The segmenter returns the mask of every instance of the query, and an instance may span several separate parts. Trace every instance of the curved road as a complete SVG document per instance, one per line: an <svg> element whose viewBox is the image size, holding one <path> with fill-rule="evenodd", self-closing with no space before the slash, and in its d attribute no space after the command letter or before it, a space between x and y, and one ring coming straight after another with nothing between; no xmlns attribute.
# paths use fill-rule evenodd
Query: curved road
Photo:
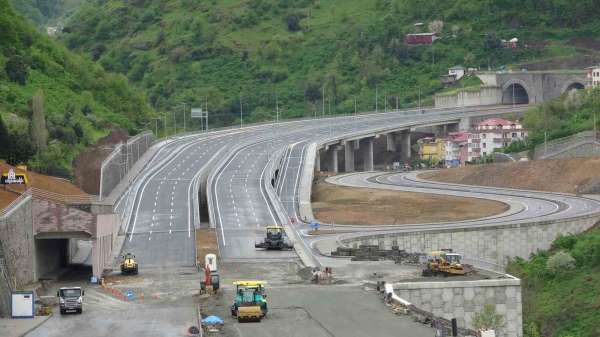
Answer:
<svg viewBox="0 0 600 337"><path fill-rule="evenodd" d="M600 201L595 199L562 193L467 185L438 182L421 179L416 176L421 172L399 173L364 172L336 176L329 178L328 182L343 186L362 188L372 188L402 191L487 199L503 202L510 206L509 210L497 215L477 219L449 222L422 224L390 225L374 226L349 226L339 225L332 227L338 229L352 232L332 236L320 237L312 237L305 234L309 231L306 226L302 229L306 239L310 241L314 251L318 242L328 248L333 248L331 244L325 246L325 242L344 238L359 237L367 232L380 234L447 229L454 229L515 224L537 221L566 219L591 214L598 213L600 209Z"/></svg>

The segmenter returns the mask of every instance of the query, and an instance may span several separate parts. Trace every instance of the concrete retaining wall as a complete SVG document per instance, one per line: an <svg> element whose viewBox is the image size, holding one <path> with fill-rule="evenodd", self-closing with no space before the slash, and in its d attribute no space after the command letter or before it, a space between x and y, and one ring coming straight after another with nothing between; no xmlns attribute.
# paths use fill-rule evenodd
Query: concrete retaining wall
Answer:
<svg viewBox="0 0 600 337"><path fill-rule="evenodd" d="M342 243L348 246L357 246L361 244L377 245L389 249L394 245L409 252L424 252L448 248L460 253L472 263L480 267L497 270L502 270L510 258L519 257L528 258L532 253L550 248L551 243L561 234L580 233L588 229L600 220L600 213L593 216L585 216L567 220L538 222L463 229L392 233L342 239Z"/></svg>
<svg viewBox="0 0 600 337"><path fill-rule="evenodd" d="M534 159L567 159L581 157L600 156L600 134L596 134L592 131L585 131L566 137L550 141L545 144L541 144L536 147L534 153Z"/></svg>
<svg viewBox="0 0 600 337"><path fill-rule="evenodd" d="M394 284L394 291L396 295L420 309L431 313L435 316L444 318L448 320L456 318L459 327L473 329L472 321L475 314L481 312L486 304L490 304L494 306L497 314L503 315L504 325L497 333L498 337L522 337L522 309L520 280L506 274L506 279L498 279L466 281L430 282L406 282Z"/></svg>
<svg viewBox="0 0 600 337"><path fill-rule="evenodd" d="M492 105L501 104L502 96L502 91L500 87L494 86L485 86L476 91L461 91L455 94L449 95L435 95L435 108L446 108L470 106Z"/></svg>
<svg viewBox="0 0 600 337"><path fill-rule="evenodd" d="M32 282L36 279L34 263L35 257L34 234L33 211L33 200L30 196L26 196L7 213L4 218L0 218L0 241L2 241L3 250L6 261L9 276L12 283L16 283L17 287L25 285Z"/></svg>

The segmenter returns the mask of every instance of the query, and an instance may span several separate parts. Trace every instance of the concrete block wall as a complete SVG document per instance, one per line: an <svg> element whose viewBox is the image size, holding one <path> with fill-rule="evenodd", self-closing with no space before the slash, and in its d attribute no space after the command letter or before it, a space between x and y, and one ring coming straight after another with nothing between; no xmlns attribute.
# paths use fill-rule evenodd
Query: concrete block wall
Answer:
<svg viewBox="0 0 600 337"><path fill-rule="evenodd" d="M435 108L448 108L460 106L470 106L493 105L500 104L502 100L502 91L500 87L494 86L486 86L477 91L461 91L452 95L435 95Z"/></svg>
<svg viewBox="0 0 600 337"><path fill-rule="evenodd" d="M12 288L7 266L6 259L4 255L2 246L2 242L0 240L0 317L6 317L10 315L11 297Z"/></svg>
<svg viewBox="0 0 600 337"><path fill-rule="evenodd" d="M36 278L35 271L35 256L34 235L33 212L33 199L28 196L22 199L6 216L0 219L0 238L9 276L12 284L16 283L17 287L32 283Z"/></svg>
<svg viewBox="0 0 600 337"><path fill-rule="evenodd" d="M473 264L485 268L497 270L502 270L510 258L519 257L528 258L532 253L550 248L551 243L560 235L580 233L588 229L600 220L600 214L556 221L549 221L475 228L413 232L392 233L348 238L342 239L342 243L348 246L357 246L361 244L372 244L388 249L394 245L409 252L425 252L445 248L449 248L461 254Z"/></svg>
<svg viewBox="0 0 600 337"><path fill-rule="evenodd" d="M486 303L494 306L497 314L503 316L503 325L496 335L500 337L522 337L522 309L520 280L506 274L506 279L498 279L466 281L428 282L404 282L394 284L394 292L400 297L420 309L430 313L434 316L449 319L456 318L459 328L473 329L472 321L475 315L483 310Z"/></svg>

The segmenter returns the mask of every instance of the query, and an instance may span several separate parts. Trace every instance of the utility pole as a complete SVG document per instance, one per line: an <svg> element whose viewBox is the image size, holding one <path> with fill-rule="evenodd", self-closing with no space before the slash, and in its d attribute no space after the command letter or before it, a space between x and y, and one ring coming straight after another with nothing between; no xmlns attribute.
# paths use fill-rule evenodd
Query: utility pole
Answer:
<svg viewBox="0 0 600 337"><path fill-rule="evenodd" d="M397 95L396 97L396 109L395 109L397 113L399 110L399 99Z"/></svg>
<svg viewBox="0 0 600 337"><path fill-rule="evenodd" d="M387 94L385 94L384 97L384 106L385 104L384 112L388 113L387 112Z"/></svg>
<svg viewBox="0 0 600 337"><path fill-rule="evenodd" d="M186 104L184 101L183 106L183 131L185 134L186 130Z"/></svg>
<svg viewBox="0 0 600 337"><path fill-rule="evenodd" d="M354 100L354 104L355 116L356 118L357 112L357 100L355 95Z"/></svg>
<svg viewBox="0 0 600 337"><path fill-rule="evenodd" d="M240 128L244 127L243 126L243 106L242 97L240 93Z"/></svg>
<svg viewBox="0 0 600 337"><path fill-rule="evenodd" d="M176 116L174 108L172 111L174 126L173 125L174 129L174 136L176 133Z"/></svg>
<svg viewBox="0 0 600 337"><path fill-rule="evenodd" d="M276 122L277 124L279 120L279 116L278 101L278 96L276 93Z"/></svg>
<svg viewBox="0 0 600 337"><path fill-rule="evenodd" d="M418 102L419 110L421 110L421 89L419 86L418 93Z"/></svg>
<svg viewBox="0 0 600 337"><path fill-rule="evenodd" d="M324 118L325 112L325 84L322 89L322 115Z"/></svg>
<svg viewBox="0 0 600 337"><path fill-rule="evenodd" d="M376 113L378 113L378 84L376 84Z"/></svg>
<svg viewBox="0 0 600 337"><path fill-rule="evenodd" d="M167 137L167 113L165 113L164 116L164 123L163 127L165 136L166 139Z"/></svg>

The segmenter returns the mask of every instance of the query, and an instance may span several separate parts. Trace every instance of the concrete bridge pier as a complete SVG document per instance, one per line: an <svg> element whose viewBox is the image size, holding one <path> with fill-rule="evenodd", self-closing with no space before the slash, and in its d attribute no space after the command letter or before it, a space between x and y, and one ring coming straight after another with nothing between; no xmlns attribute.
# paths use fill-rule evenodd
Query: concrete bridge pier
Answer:
<svg viewBox="0 0 600 337"><path fill-rule="evenodd" d="M358 144L358 141L350 140L352 141L344 141L344 160L345 172L354 172L355 170L355 162L354 151Z"/></svg>
<svg viewBox="0 0 600 337"><path fill-rule="evenodd" d="M396 150L396 134L392 132L385 134L386 138L386 150L391 152L395 152Z"/></svg>
<svg viewBox="0 0 600 337"><path fill-rule="evenodd" d="M315 161L315 170L316 172L320 172L321 170L321 151L322 150L318 149L317 150Z"/></svg>
<svg viewBox="0 0 600 337"><path fill-rule="evenodd" d="M361 150L363 158L363 171L373 171L374 169L374 163L373 146L374 138L370 137L361 140Z"/></svg>
<svg viewBox="0 0 600 337"><path fill-rule="evenodd" d="M401 134L401 157L405 160L407 160L411 158L411 135L410 131L406 130L408 131L403 131Z"/></svg>
<svg viewBox="0 0 600 337"><path fill-rule="evenodd" d="M340 149L340 147L336 145L332 146L330 146L327 151L326 156L328 157L327 170L331 172L337 173L339 172L338 161L338 152Z"/></svg>
<svg viewBox="0 0 600 337"><path fill-rule="evenodd" d="M471 118L467 116L460 119L460 121L457 127L458 127L459 131L462 130L469 130L471 126Z"/></svg>

